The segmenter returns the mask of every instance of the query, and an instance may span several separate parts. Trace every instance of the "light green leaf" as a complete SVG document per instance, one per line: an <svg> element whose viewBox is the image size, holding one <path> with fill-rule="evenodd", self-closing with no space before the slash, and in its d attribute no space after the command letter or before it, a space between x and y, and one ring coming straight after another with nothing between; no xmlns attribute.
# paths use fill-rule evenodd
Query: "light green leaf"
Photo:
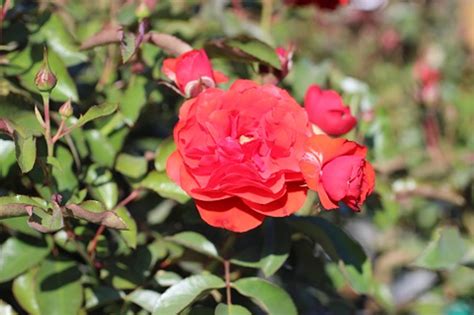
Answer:
<svg viewBox="0 0 474 315"><path fill-rule="evenodd" d="M41 314L56 315L73 314L77 314L82 305L83 297L83 292L80 280L81 274L78 269L76 263L62 258L47 258L41 265L37 275L37 283L35 290Z"/></svg>
<svg viewBox="0 0 474 315"><path fill-rule="evenodd" d="M147 170L148 164L145 158L131 155L124 153L120 153L117 157L115 168L117 171L129 177L136 179L141 177L146 174Z"/></svg>
<svg viewBox="0 0 474 315"><path fill-rule="evenodd" d="M49 253L52 247L43 240L36 240L26 241L13 237L9 237L0 247L0 283L8 281L12 279L41 262Z"/></svg>
<svg viewBox="0 0 474 315"><path fill-rule="evenodd" d="M167 287L177 284L178 282L182 280L182 277L178 274L174 272L163 270L159 270L155 276L154 278L160 286Z"/></svg>
<svg viewBox="0 0 474 315"><path fill-rule="evenodd" d="M137 245L137 225L135 221L128 211L125 207L121 207L117 209L116 208L115 212L125 223L128 228L127 230L121 230L120 233L123 238L128 246L133 249L135 249Z"/></svg>
<svg viewBox="0 0 474 315"><path fill-rule="evenodd" d="M118 198L118 185L113 181L113 177L111 172L107 168L99 166L96 164L92 164L87 171L86 178L85 180L88 185L88 189L92 196L96 199L103 203L108 210L112 209L117 204Z"/></svg>
<svg viewBox="0 0 474 315"><path fill-rule="evenodd" d="M177 314L193 303L200 296L207 291L214 289L217 289L225 287L224 281L219 277L209 274L204 274L202 275L196 275L186 278L168 289L162 294L155 305L153 312L153 315L169 314Z"/></svg>
<svg viewBox="0 0 474 315"><path fill-rule="evenodd" d="M120 43L120 47L122 58L122 62L124 63L128 62L133 55L134 55L137 48L136 43L136 35L130 32L123 32L122 38Z"/></svg>
<svg viewBox="0 0 474 315"><path fill-rule="evenodd" d="M22 172L25 173L29 172L33 168L36 158L36 138L32 136L24 138L16 132L15 137L15 149L17 161L19 165Z"/></svg>
<svg viewBox="0 0 474 315"><path fill-rule="evenodd" d="M168 138L168 139L163 140L158 147L155 153L155 162L154 160L155 169L160 172L166 170L166 164L169 157L176 149L176 145L173 139L172 138Z"/></svg>
<svg viewBox="0 0 474 315"><path fill-rule="evenodd" d="M458 229L454 227L444 227L435 231L432 239L426 248L417 259L415 263L418 266L431 269L451 269L460 264L467 251L467 245L465 241L461 236Z"/></svg>
<svg viewBox="0 0 474 315"><path fill-rule="evenodd" d="M235 304L229 305L221 303L219 304L218 304L215 310L215 315L251 315L250 311L245 308L245 307L238 305Z"/></svg>
<svg viewBox="0 0 474 315"><path fill-rule="evenodd" d="M103 104L90 107L84 115L81 115L79 119L76 124L78 127L82 126L91 121L98 118L110 115L116 111L118 106L117 104L109 103L105 103Z"/></svg>
<svg viewBox="0 0 474 315"><path fill-rule="evenodd" d="M160 297L160 294L156 292L149 290L141 289L137 289L128 295L125 299L134 303L141 307L143 309L149 312L153 312L153 310L154 306Z"/></svg>
<svg viewBox="0 0 474 315"><path fill-rule="evenodd" d="M109 167L107 168L112 168L114 164L116 154L116 150L105 136L97 130L92 129L85 132L85 136L90 148L91 159L99 165Z"/></svg>
<svg viewBox="0 0 474 315"><path fill-rule="evenodd" d="M181 203L187 202L190 198L186 193L163 172L152 171L148 175L140 184L142 187L150 189L154 191L164 198L168 198L173 199Z"/></svg>
<svg viewBox="0 0 474 315"><path fill-rule="evenodd" d="M270 314L275 315L297 315L297 309L288 293L274 284L259 278L254 277L252 278L244 278L239 280L232 284L233 288L243 295L251 298L265 310Z"/></svg>
<svg viewBox="0 0 474 315"><path fill-rule="evenodd" d="M217 250L213 243L209 241L206 237L198 233L189 231L184 231L186 232L181 232L169 237L170 240L183 246L205 255L213 257L219 257Z"/></svg>
<svg viewBox="0 0 474 315"><path fill-rule="evenodd" d="M14 296L16 300L21 306L27 312L32 315L40 315L38 302L34 290L32 290L36 285L36 279L37 269L33 268L22 275L16 278L13 282L12 291Z"/></svg>

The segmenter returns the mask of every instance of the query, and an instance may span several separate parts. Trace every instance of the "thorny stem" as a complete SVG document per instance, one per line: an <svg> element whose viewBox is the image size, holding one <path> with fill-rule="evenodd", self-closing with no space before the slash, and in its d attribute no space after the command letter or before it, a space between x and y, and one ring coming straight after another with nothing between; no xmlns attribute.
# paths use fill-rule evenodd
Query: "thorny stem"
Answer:
<svg viewBox="0 0 474 315"><path fill-rule="evenodd" d="M105 230L105 226L104 225L100 225L95 234L94 237L89 244L87 251L88 251L89 255L93 261L95 258L95 254L97 246L98 240ZM129 203L136 199L139 195L141 190L139 189L135 189L125 198L118 204L116 205L112 211L114 211L119 208L126 206Z"/></svg>
<svg viewBox="0 0 474 315"><path fill-rule="evenodd" d="M230 264L229 260L226 259L224 262L225 277L226 295L226 299L229 311L230 314L231 305L232 305L231 295L231 291L230 272Z"/></svg>

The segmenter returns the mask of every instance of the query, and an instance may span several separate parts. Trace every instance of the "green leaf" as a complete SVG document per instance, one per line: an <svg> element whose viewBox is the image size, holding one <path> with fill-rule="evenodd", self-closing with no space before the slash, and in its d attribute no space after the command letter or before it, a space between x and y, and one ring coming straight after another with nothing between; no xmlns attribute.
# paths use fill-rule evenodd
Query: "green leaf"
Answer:
<svg viewBox="0 0 474 315"><path fill-rule="evenodd" d="M17 315L12 306L6 303L2 300L0 298L0 314L5 315Z"/></svg>
<svg viewBox="0 0 474 315"><path fill-rule="evenodd" d="M124 63L128 62L133 55L134 55L137 48L136 43L136 35L130 32L122 32L122 38L120 42L120 49L122 57L122 62Z"/></svg>
<svg viewBox="0 0 474 315"><path fill-rule="evenodd" d="M193 303L198 298L204 293L213 289L217 289L225 287L224 281L219 277L209 274L204 274L200 275L195 275L184 279L175 285L166 290L160 297L155 305L152 315L171 314L177 314Z"/></svg>
<svg viewBox="0 0 474 315"><path fill-rule="evenodd" d="M183 279L182 278L179 274L178 274L174 272L163 270L159 270L156 274L154 278L160 286L164 287L168 287L176 284Z"/></svg>
<svg viewBox="0 0 474 315"><path fill-rule="evenodd" d="M52 247L43 240L36 240L27 241L13 237L9 237L0 247L0 283L8 281L12 279L41 262L49 253Z"/></svg>
<svg viewBox="0 0 474 315"><path fill-rule="evenodd" d="M49 18L41 27L37 33L30 37L35 43L43 44L46 40L49 48L59 55L67 66L72 66L87 61L87 55L79 51L78 47L74 41L72 35L67 30L68 28L57 14L51 14Z"/></svg>
<svg viewBox="0 0 474 315"><path fill-rule="evenodd" d="M291 234L286 224L280 220L266 220L264 227L264 244L262 252L261 264L261 268L266 277L268 277L272 275L284 264L288 257L291 244Z"/></svg>
<svg viewBox="0 0 474 315"><path fill-rule="evenodd" d="M45 233L53 232L58 230L64 227L64 220L62 212L58 207L54 207L50 210L53 212L47 212L42 209L34 208L33 210L33 214L29 217L28 222L29 226L39 231Z"/></svg>
<svg viewBox="0 0 474 315"><path fill-rule="evenodd" d="M22 172L25 173L29 172L33 168L36 158L36 138L32 136L24 138L17 133L15 135L15 149L17 161L19 165Z"/></svg>
<svg viewBox="0 0 474 315"><path fill-rule="evenodd" d="M36 295L34 290L32 290L36 285L36 279L37 269L32 268L22 275L16 278L13 282L12 291L14 296L16 300L21 306L28 314L35 315L40 315L39 307Z"/></svg>
<svg viewBox="0 0 474 315"><path fill-rule="evenodd" d="M363 265L367 258L364 251L360 245L350 237L341 229L330 222L319 217L291 217L288 221L293 227L293 228L309 237L315 242L322 246L326 253L336 262L340 260L344 262L345 265L353 265L356 269L361 270Z"/></svg>
<svg viewBox="0 0 474 315"><path fill-rule="evenodd" d="M148 164L145 158L141 157L134 156L124 153L120 153L117 157L115 168L118 172L122 173L122 174L135 179L139 178L146 174L147 170Z"/></svg>
<svg viewBox="0 0 474 315"><path fill-rule="evenodd" d="M122 97L119 102L120 110L126 118L129 125L133 125L137 120L144 106L146 105L148 96L147 88L148 80L143 76L137 76L135 75L130 78L128 85Z"/></svg>
<svg viewBox="0 0 474 315"><path fill-rule="evenodd" d="M174 235L168 238L174 242L179 244L185 247L193 250L202 254L213 257L219 257L217 250L213 243L209 241L206 237L198 233L189 231L184 231L186 232L181 232Z"/></svg>
<svg viewBox="0 0 474 315"><path fill-rule="evenodd" d="M15 145L13 141L9 140L0 139L0 179L6 177L10 171L10 168L14 165L16 161L15 150Z"/></svg>
<svg viewBox="0 0 474 315"><path fill-rule="evenodd" d="M453 227L444 227L435 231L431 241L426 248L416 260L415 264L418 266L431 269L452 269L460 264L467 251L467 245L465 241L461 236L457 228Z"/></svg>
<svg viewBox="0 0 474 315"><path fill-rule="evenodd" d="M137 225L135 221L128 211L125 207L121 207L117 209L116 208L115 212L124 222L126 225L128 229L126 230L121 230L120 233L123 238L128 246L133 249L135 249L137 245Z"/></svg>
<svg viewBox="0 0 474 315"><path fill-rule="evenodd" d="M116 151L112 145L104 135L97 130L93 129L85 131L85 134L88 145L89 143L91 157L93 161L102 166L105 166L109 168L112 168L114 164L116 153Z"/></svg>
<svg viewBox="0 0 474 315"><path fill-rule="evenodd" d="M85 305L86 309L91 309L99 307L121 300L124 296L123 292L110 287L98 286L99 287L85 288Z"/></svg>
<svg viewBox="0 0 474 315"><path fill-rule="evenodd" d="M78 94L76 86L73 80L69 74L66 66L62 59L54 50L49 50L48 55L49 63L52 70L57 79L57 84L51 94L51 99L55 101L62 102L66 101L69 99L77 103L78 99ZM42 45L36 45L34 46L28 46L17 54L12 60L12 64L23 70L20 76L20 81L23 86L32 92L39 93L34 83L35 76L40 69L43 51Z"/></svg>
<svg viewBox="0 0 474 315"><path fill-rule="evenodd" d="M270 314L275 315L297 315L297 309L288 293L274 284L259 278L254 277L252 278L244 278L237 281L232 284L233 288L243 295L251 298L257 302L260 306Z"/></svg>
<svg viewBox="0 0 474 315"><path fill-rule="evenodd" d="M98 118L110 115L116 111L118 107L118 105L117 104L109 103L104 103L104 104L93 106L89 108L87 112L83 115L82 114L76 124L79 127L84 125L89 122Z"/></svg>
<svg viewBox="0 0 474 315"><path fill-rule="evenodd" d="M154 160L155 169L160 172L166 170L166 164L169 157L176 149L176 145L173 139L172 138L168 138L161 142L157 149L155 153L155 162Z"/></svg>
<svg viewBox="0 0 474 315"><path fill-rule="evenodd" d="M81 275L75 262L61 258L50 258L43 261L37 275L37 283L35 290L41 314L56 315L73 314L77 314L82 305L83 295L80 279Z"/></svg>
<svg viewBox="0 0 474 315"><path fill-rule="evenodd" d="M34 106L26 100L22 99L18 100L15 98L2 98L0 109L0 118L6 119L11 126L21 137L26 138L33 136L41 136L43 130L36 118L34 112Z"/></svg>
<svg viewBox="0 0 474 315"><path fill-rule="evenodd" d="M70 151L63 146L57 145L55 150L56 158L48 158L48 163L53 163L53 171L52 169L53 178L55 179L58 192L62 195L63 199L62 202L66 203L77 189L79 185L77 174L73 168L74 159Z"/></svg>
<svg viewBox="0 0 474 315"><path fill-rule="evenodd" d="M278 56L273 48L267 44L259 40L245 36L241 36L239 37L221 40L215 40L208 42L205 46L206 51L210 57L220 57L246 62L258 62L272 67L278 70L282 70Z"/></svg>
<svg viewBox="0 0 474 315"><path fill-rule="evenodd" d="M218 304L215 310L215 315L251 315L250 311L245 308L245 307L238 305L235 304L229 305L221 303L219 304Z"/></svg>
<svg viewBox="0 0 474 315"><path fill-rule="evenodd" d="M99 166L95 164L92 164L87 171L85 182L88 184L88 189L92 196L96 199L100 201L105 205L106 209L112 209L117 204L118 198L118 186L113 180L112 174L109 170L104 167Z"/></svg>
<svg viewBox="0 0 474 315"><path fill-rule="evenodd" d="M152 171L148 175L140 184L142 187L150 189L154 191L164 198L169 198L177 201L181 203L186 203L190 198L186 193L163 172Z"/></svg>
<svg viewBox="0 0 474 315"><path fill-rule="evenodd" d="M149 312L153 312L153 310L154 306L160 297L160 294L156 292L149 290L141 289L137 289L128 295L125 299L134 303L141 307L143 309Z"/></svg>

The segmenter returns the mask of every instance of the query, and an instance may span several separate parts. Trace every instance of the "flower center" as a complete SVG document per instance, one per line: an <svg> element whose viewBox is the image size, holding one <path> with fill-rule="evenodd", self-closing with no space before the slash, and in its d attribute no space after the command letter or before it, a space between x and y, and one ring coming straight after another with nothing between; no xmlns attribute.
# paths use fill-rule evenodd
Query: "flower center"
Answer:
<svg viewBox="0 0 474 315"><path fill-rule="evenodd" d="M254 140L254 137L244 136L246 135L241 135L239 138L239 143L242 145L246 143L250 142Z"/></svg>

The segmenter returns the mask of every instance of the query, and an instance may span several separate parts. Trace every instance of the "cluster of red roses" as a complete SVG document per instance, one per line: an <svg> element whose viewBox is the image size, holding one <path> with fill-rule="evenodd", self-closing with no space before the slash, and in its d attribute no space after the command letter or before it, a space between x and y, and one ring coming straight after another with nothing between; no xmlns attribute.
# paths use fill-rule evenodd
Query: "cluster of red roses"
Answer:
<svg viewBox="0 0 474 315"><path fill-rule="evenodd" d="M312 86L308 89L305 100L306 111L284 90L274 85L261 85L249 80L236 80L228 90L216 88L216 84L228 80L224 75L214 70L204 50L192 50L174 59L165 60L163 70L185 97L189 98L180 109L179 120L174 130L174 138L178 149L169 157L167 164L167 174L193 198L202 219L211 225L242 233L259 226L266 216L277 217L288 216L301 208L306 198L308 188L317 191L322 205L326 209L338 208L338 203L343 202L356 211L374 188L374 171L366 159L366 148L346 139L330 137L346 133L355 126L356 121L337 93ZM291 60L282 56L281 48L278 52L283 69L289 69Z"/></svg>

